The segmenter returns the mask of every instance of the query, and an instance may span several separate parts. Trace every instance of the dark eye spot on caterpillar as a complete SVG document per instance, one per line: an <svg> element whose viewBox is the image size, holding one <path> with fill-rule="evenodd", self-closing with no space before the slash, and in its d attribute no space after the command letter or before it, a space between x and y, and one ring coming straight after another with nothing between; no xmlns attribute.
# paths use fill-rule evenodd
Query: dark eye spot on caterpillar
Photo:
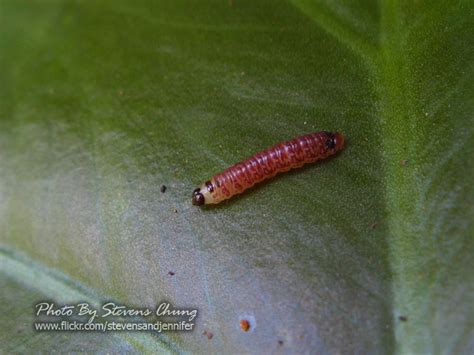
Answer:
<svg viewBox="0 0 474 355"><path fill-rule="evenodd" d="M208 190L208 191L212 193L214 190L213 184L209 181L206 181L205 184Z"/></svg>
<svg viewBox="0 0 474 355"><path fill-rule="evenodd" d="M337 145L336 140L336 135L333 133L329 132L325 132L326 136L326 138L325 145L327 149L334 149L336 146Z"/></svg>

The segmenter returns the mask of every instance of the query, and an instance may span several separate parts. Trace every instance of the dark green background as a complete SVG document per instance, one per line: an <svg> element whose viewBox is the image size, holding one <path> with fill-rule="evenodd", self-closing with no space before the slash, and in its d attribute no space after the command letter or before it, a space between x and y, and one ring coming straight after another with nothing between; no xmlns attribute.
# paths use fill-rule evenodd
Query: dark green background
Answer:
<svg viewBox="0 0 474 355"><path fill-rule="evenodd" d="M472 1L282 1L278 0L148 1L55 1L0 0L0 252L1 288L0 342L3 350L176 351L260 353L265 352L368 353L469 353L474 348L474 273L474 162L474 65L474 7ZM191 190L214 173L274 143L317 130L339 130L348 137L347 148L336 158L281 176L215 208L199 209L190 205ZM198 307L197 329L191 333L144 334L32 333L33 305L44 298L62 302L113 300L145 308L167 299L177 307ZM252 331L246 334L238 327L241 317L252 319ZM201 333L206 330L215 334L211 341ZM164 195L159 191L162 183L169 187Z"/></svg>

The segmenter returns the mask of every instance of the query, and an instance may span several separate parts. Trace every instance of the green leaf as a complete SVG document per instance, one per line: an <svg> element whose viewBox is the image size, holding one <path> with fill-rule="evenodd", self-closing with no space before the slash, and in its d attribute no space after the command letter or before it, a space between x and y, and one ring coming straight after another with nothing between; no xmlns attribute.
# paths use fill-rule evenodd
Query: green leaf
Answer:
<svg viewBox="0 0 474 355"><path fill-rule="evenodd" d="M0 192L1 342L8 351L44 350L213 352L418 353L470 353L474 346L474 272L474 194L473 187L474 121L474 7L471 1L431 2L366 1L348 2L250 0L208 1L23 1L0 1ZM44 298L62 302L115 300L123 304L147 307L166 299L175 306L199 309L195 331L188 333L137 334L33 333L33 304ZM317 130L342 131L348 139L346 150L334 158L278 177L212 209L192 207L189 198L194 187L221 170L277 142ZM251 332L243 332L238 325L241 318L251 319ZM203 335L204 330L215 334L211 339Z"/></svg>

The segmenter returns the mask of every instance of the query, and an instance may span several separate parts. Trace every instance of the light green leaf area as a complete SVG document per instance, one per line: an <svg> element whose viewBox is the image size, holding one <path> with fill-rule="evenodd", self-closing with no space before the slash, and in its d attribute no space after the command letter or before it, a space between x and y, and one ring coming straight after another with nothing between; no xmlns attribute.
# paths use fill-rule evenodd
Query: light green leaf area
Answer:
<svg viewBox="0 0 474 355"><path fill-rule="evenodd" d="M472 181L474 174L474 4L470 1L309 1L251 0L61 1L1 0L0 5L0 197L1 341L9 351L64 348L71 351L150 351L233 353L471 353L474 347L474 189ZM72 302L87 298L99 302L112 299L121 304L152 307L164 299L181 308L199 309L195 331L139 334L33 333L33 304L43 299ZM331 159L280 176L222 204L209 208L192 207L189 195L196 186L223 169L275 143L318 130L342 131L348 139L346 149ZM251 319L251 330L243 333L238 324L241 318ZM202 333L213 332L212 340Z"/></svg>

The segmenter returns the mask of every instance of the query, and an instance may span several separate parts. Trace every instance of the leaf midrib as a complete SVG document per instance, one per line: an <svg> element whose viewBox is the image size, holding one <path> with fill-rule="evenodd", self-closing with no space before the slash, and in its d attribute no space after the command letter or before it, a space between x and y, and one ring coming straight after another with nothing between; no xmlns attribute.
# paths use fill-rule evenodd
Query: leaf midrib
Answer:
<svg viewBox="0 0 474 355"><path fill-rule="evenodd" d="M433 350L424 348L431 340L431 334L412 324L407 333L407 328L402 326L398 320L398 315L415 313L419 304L410 302L411 297L416 291L405 277L410 271L404 263L406 252L415 249L417 245L413 238L413 226L418 225L415 202L417 193L417 182L414 170L400 168L405 155L409 155L410 143L417 140L417 133L413 128L415 115L417 111L414 99L416 95L411 89L408 62L405 57L405 42L408 30L402 27L400 6L397 0L385 1L380 2L379 41L375 46L342 22L325 7L314 3L309 4L292 0L296 7L311 18L317 25L345 46L350 48L361 60L372 77L376 93L381 104L378 113L379 120L374 123L383 136L381 158L385 196L384 200L387 219L390 273L392 274L392 318L396 350L402 352L409 352L417 349L422 351ZM425 339L423 343L416 343L416 339ZM396 341L403 338L404 342Z"/></svg>

